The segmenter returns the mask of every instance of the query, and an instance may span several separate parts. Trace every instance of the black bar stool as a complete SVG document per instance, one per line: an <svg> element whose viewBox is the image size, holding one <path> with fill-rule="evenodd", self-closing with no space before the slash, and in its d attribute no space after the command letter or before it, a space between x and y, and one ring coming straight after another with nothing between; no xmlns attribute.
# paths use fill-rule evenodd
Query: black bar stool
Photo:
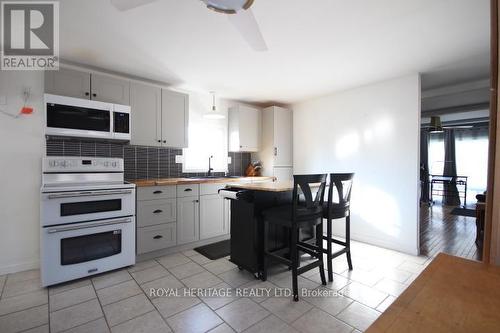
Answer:
<svg viewBox="0 0 500 333"><path fill-rule="evenodd" d="M323 204L323 218L327 218L327 237L323 236L323 239L327 240L327 248L325 252L327 255L327 259L328 275L329 281L333 281L332 263L332 259L337 257L345 253L346 254L349 270L353 269L352 265L350 247L350 199L354 173L330 173L330 178L328 196L328 201ZM345 242L332 238L332 220L341 218L345 218L346 224ZM342 246L344 248L332 254L332 243L334 243ZM334 199L334 191L336 195Z"/></svg>
<svg viewBox="0 0 500 333"><path fill-rule="evenodd" d="M324 197L327 174L317 174L315 175L294 175L293 200L291 205L287 205L271 208L263 211L264 221L264 228L263 239L264 246L263 273L262 278L265 282L267 278L267 268L269 259L273 259L286 265L292 269L292 279L293 295L294 301L298 301L298 275L317 267L319 267L322 283L326 286L326 282L323 263L323 254L325 250L322 247L322 237L316 237L316 245L307 244L298 240L299 228L316 226L316 235L322 235L322 221ZM290 247L270 252L268 246L269 225L270 223L288 228L291 236ZM299 251L305 252L318 259L318 260L299 268ZM285 253L290 253L290 259L283 257ZM313 200L313 191L310 190L312 185L314 191L317 189Z"/></svg>

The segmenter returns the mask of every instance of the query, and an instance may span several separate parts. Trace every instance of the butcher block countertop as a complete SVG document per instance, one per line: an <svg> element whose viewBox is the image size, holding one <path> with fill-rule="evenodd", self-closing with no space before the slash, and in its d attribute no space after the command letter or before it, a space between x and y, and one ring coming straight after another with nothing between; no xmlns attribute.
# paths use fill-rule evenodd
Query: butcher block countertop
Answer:
<svg viewBox="0 0 500 333"><path fill-rule="evenodd" d="M278 182L274 182L268 181L270 182L247 183L239 183L235 182L235 183L231 182L226 186L230 188L252 190L257 191L280 192L293 191L293 182L291 181Z"/></svg>
<svg viewBox="0 0 500 333"><path fill-rule="evenodd" d="M147 179L131 181L138 187L157 186L175 185L196 184L228 183L249 182L260 182L267 181L272 182L274 179L274 177L241 177L237 178L229 177L223 177L219 178L174 178L152 179Z"/></svg>
<svg viewBox="0 0 500 333"><path fill-rule="evenodd" d="M366 331L371 333L388 332L403 332L407 333L418 332L500 332L500 268L486 264L452 256L440 253L421 274Z"/></svg>

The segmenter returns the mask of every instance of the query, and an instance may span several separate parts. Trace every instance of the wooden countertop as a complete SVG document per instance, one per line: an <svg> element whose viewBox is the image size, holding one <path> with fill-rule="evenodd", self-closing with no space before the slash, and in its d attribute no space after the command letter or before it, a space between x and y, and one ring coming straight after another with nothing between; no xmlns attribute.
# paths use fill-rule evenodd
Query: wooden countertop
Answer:
<svg viewBox="0 0 500 333"><path fill-rule="evenodd" d="M273 182L269 182L249 183L234 183L230 182L226 187L241 189L260 191L277 192L284 192L293 190L293 181L277 182Z"/></svg>
<svg viewBox="0 0 500 333"><path fill-rule="evenodd" d="M403 332L407 333L418 332L500 332L500 267L493 266L440 253L422 273L366 331L371 333L388 332Z"/></svg>
<svg viewBox="0 0 500 333"><path fill-rule="evenodd" d="M257 181L267 181L272 182L274 179L274 177L246 177L232 178L222 177L220 178L174 178L152 179L147 179L131 181L133 183L138 187L157 186L173 185L196 184L226 183L236 183L246 181L254 182Z"/></svg>

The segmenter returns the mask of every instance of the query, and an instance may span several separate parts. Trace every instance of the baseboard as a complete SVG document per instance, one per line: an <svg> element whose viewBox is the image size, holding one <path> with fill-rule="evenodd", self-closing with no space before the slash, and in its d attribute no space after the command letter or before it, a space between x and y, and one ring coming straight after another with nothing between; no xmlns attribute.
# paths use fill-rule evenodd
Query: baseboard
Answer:
<svg viewBox="0 0 500 333"><path fill-rule="evenodd" d="M216 237L209 239L198 241L191 243L176 246L166 249L152 252L143 254L136 256L136 261L138 262L156 258L167 255L194 249L194 248L210 244L225 240L230 239L230 234Z"/></svg>
<svg viewBox="0 0 500 333"><path fill-rule="evenodd" d="M10 274L11 273L15 273L28 270L37 269L41 266L39 261L33 261L31 262L26 262L18 264L9 265L0 267L0 275Z"/></svg>
<svg viewBox="0 0 500 333"><path fill-rule="evenodd" d="M372 236L362 235L364 234L351 233L351 240L357 241L372 245L407 254L417 256L420 254L418 248L414 248L405 244L399 243L392 241L388 241L375 238ZM336 236L344 237L344 235L338 235Z"/></svg>

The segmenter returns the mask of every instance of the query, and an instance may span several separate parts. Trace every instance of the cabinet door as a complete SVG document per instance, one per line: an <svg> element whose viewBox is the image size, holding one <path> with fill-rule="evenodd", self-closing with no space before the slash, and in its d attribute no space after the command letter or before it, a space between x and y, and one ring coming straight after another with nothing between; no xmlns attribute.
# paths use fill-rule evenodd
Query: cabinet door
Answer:
<svg viewBox="0 0 500 333"><path fill-rule="evenodd" d="M67 69L61 69L57 71L45 71L45 93L85 99L90 99L90 73Z"/></svg>
<svg viewBox="0 0 500 333"><path fill-rule="evenodd" d="M161 88L133 82L131 85L130 94L132 137L131 140L131 144L135 145L152 146L161 146Z"/></svg>
<svg viewBox="0 0 500 333"><path fill-rule="evenodd" d="M91 99L104 102L126 105L130 105L130 81L123 79L116 78L109 76L98 74L92 74L91 81Z"/></svg>
<svg viewBox="0 0 500 333"><path fill-rule="evenodd" d="M186 197L182 198L177 198L177 244L183 244L193 242L199 240L200 236L199 231L199 202L198 197Z"/></svg>
<svg viewBox="0 0 500 333"><path fill-rule="evenodd" d="M274 162L274 166L293 166L293 152L292 148L293 140L293 115L291 111L280 107L274 107L274 156L275 154Z"/></svg>
<svg viewBox="0 0 500 333"><path fill-rule="evenodd" d="M227 222L225 218L224 205L224 199L217 194L212 195L206 195L200 197L200 239L206 239L214 237L223 235L228 233L228 229Z"/></svg>
<svg viewBox="0 0 500 333"><path fill-rule="evenodd" d="M162 137L162 145L170 147L181 148L186 148L188 145L187 134L189 111L189 99L187 94L166 90L162 89L162 117L161 121Z"/></svg>
<svg viewBox="0 0 500 333"><path fill-rule="evenodd" d="M239 128L240 150L243 151L258 151L260 146L260 130L261 114L260 110L246 106L242 105L239 108Z"/></svg>

